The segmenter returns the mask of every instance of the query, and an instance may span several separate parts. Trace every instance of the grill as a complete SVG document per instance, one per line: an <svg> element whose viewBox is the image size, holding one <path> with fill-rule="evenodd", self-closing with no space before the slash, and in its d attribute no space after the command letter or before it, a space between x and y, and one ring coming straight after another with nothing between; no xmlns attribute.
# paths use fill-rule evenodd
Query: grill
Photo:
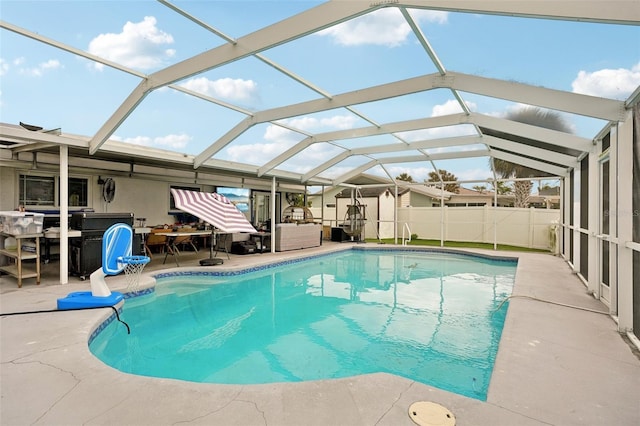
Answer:
<svg viewBox="0 0 640 426"><path fill-rule="evenodd" d="M72 229L81 230L81 236L77 238L70 238L69 248L70 262L69 261L70 274L78 276L83 280L96 270L102 267L102 241L104 232L112 225L118 223L123 223L133 226L134 218L133 213L96 213L83 212L79 213L74 213L71 218L70 225ZM133 254L140 254L140 249L141 245L140 236L136 235L133 242Z"/></svg>

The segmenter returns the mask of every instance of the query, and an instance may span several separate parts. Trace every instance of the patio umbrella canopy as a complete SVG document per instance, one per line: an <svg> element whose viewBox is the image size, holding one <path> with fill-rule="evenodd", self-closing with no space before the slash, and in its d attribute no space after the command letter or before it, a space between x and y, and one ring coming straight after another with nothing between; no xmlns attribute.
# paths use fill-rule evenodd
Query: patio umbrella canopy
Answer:
<svg viewBox="0 0 640 426"><path fill-rule="evenodd" d="M177 208L186 212L194 215L218 229L224 232L230 233L243 232L257 232L241 211L227 198L219 194L193 191L178 189L171 189L172 194Z"/></svg>

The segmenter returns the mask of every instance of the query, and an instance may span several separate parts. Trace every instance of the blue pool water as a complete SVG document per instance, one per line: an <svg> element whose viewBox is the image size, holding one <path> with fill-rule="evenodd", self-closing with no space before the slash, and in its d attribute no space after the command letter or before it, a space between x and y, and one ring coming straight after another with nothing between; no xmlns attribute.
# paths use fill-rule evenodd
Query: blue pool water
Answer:
<svg viewBox="0 0 640 426"><path fill-rule="evenodd" d="M498 305L511 294L517 263L455 254L385 250L351 250L343 252L242 274L222 275L190 274L159 278L154 293L126 300L121 317L131 327L131 335L119 322L112 322L90 342L90 350L106 364L122 371L139 375L172 378L198 382L241 384L301 381L344 377L368 373L386 372L485 401L506 312L506 304L496 312Z"/></svg>

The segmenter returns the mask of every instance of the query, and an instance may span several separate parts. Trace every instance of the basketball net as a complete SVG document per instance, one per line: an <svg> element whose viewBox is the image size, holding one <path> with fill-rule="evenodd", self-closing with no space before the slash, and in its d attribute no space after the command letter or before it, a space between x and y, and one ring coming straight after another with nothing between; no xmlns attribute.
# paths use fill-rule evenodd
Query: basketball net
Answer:
<svg viewBox="0 0 640 426"><path fill-rule="evenodd" d="M127 283L127 292L134 292L138 290L139 286L139 282L142 271L147 263L150 261L150 258L146 256L127 256L122 258L122 263L124 263L124 268L125 276Z"/></svg>

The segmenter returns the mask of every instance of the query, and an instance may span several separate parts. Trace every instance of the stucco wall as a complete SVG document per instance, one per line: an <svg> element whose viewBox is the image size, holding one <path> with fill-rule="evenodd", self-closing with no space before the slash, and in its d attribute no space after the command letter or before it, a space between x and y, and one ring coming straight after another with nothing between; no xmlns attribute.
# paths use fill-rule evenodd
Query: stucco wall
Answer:
<svg viewBox="0 0 640 426"><path fill-rule="evenodd" d="M146 218L146 225L149 226L174 223L174 217L168 213L170 204L169 193L170 182L113 176L116 186L115 197L111 203L106 203L102 197L102 185L98 184L98 176L70 174L71 177L80 177L87 178L89 183L88 194L89 203L88 207L99 213L106 212L114 213L127 212L132 212L136 218ZM20 173L25 171L7 167L0 167L0 211L10 211L16 209L18 202L18 177ZM48 206L46 207L28 207L28 210L58 210L54 207ZM210 187L205 185L203 189L208 190Z"/></svg>

